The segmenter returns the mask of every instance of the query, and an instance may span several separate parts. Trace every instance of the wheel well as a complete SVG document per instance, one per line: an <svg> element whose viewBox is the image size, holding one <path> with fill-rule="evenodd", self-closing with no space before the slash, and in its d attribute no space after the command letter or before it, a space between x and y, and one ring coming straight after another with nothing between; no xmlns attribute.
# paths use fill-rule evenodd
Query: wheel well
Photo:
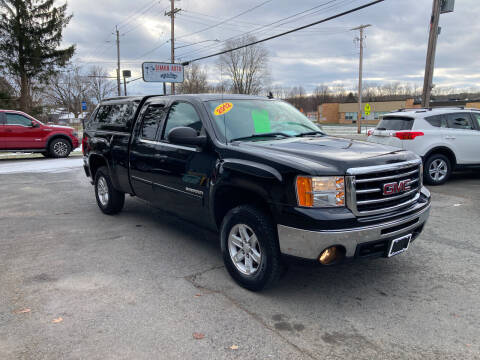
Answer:
<svg viewBox="0 0 480 360"><path fill-rule="evenodd" d="M47 150L49 150L50 146L50 145L52 142L53 141L60 138L64 139L68 141L71 147L71 150L75 150L73 148L73 144L71 139L67 136L62 134L58 134L51 137L48 141L47 146Z"/></svg>
<svg viewBox="0 0 480 360"><path fill-rule="evenodd" d="M450 160L452 167L452 168L456 166L456 159L455 155L452 150L446 147L438 147L431 150L425 155L424 160L426 161L431 155L436 154L441 154L445 156Z"/></svg>
<svg viewBox="0 0 480 360"><path fill-rule="evenodd" d="M89 163L90 171L92 179L95 179L95 175L97 170L102 166L107 166L107 162L106 161L103 157L96 155L91 155L89 158Z"/></svg>
<svg viewBox="0 0 480 360"><path fill-rule="evenodd" d="M269 214L271 214L269 206L266 200L258 194L253 191L231 186L225 186L215 192L214 205L215 220L217 227L219 227L228 211L238 206L249 204L257 207Z"/></svg>

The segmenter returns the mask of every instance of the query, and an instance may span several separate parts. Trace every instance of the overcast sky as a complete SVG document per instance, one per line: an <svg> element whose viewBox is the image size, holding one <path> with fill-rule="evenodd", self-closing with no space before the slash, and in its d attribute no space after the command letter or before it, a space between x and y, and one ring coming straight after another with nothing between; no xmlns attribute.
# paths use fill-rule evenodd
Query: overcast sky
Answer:
<svg viewBox="0 0 480 360"><path fill-rule="evenodd" d="M264 43L270 54L271 82L285 87L302 85L308 92L320 84L342 84L348 88L355 86L358 73L358 46L353 42L358 33L348 30L361 24L372 24L366 31L364 80L377 83L399 81L422 86L432 0L386 0L381 3L352 14ZM87 68L92 65L101 65L113 75L116 67L116 50L113 33L116 23L120 28L122 69L131 69L134 77L141 76L141 62L146 61L168 61L170 56L170 19L163 14L170 5L169 0L69 0L68 9L74 16L64 35L65 44L76 43L77 51L74 61ZM177 39L176 47L203 41L202 43L177 49L175 54L184 61L222 49L224 40L250 32L260 39L299 26L320 20L328 16L368 3L368 0L244 0L240 1L218 0L180 0L174 4L183 10L176 16L175 34ZM455 12L442 15L440 21L442 31L438 42L434 83L438 86L462 88L480 87L480 0L456 0ZM128 85L131 93L161 93L161 84L144 83L141 79ZM198 62L208 70L209 79L216 81L220 76L216 63L219 59L213 58ZM315 7L314 9L268 27L263 26Z"/></svg>

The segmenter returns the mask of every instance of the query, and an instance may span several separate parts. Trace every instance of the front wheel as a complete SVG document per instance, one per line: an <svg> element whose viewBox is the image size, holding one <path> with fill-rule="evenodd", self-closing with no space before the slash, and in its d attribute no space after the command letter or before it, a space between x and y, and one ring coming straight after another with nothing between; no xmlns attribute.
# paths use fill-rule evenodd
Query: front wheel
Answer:
<svg viewBox="0 0 480 360"><path fill-rule="evenodd" d="M449 178L451 174L452 170L452 165L449 159L445 155L441 154L433 154L429 156L425 162L424 169L424 179L427 184L434 185L441 185L445 183Z"/></svg>
<svg viewBox="0 0 480 360"><path fill-rule="evenodd" d="M259 291L276 283L282 274L284 267L281 260L281 256L278 243L276 229L268 216L262 211L255 207L247 205L243 205L235 208L228 212L222 223L221 230L221 240L223 260L228 271L234 280L240 285L247 289L254 291Z"/></svg>
<svg viewBox="0 0 480 360"><path fill-rule="evenodd" d="M60 138L52 141L49 147L49 154L51 157L58 158L63 158L68 157L71 151L71 145L66 139Z"/></svg>
<svg viewBox="0 0 480 360"><path fill-rule="evenodd" d="M97 203L102 212L106 214L111 215L118 213L121 211L124 205L125 198L125 194L115 189L112 184L107 167L103 166L98 169L95 175L95 192Z"/></svg>

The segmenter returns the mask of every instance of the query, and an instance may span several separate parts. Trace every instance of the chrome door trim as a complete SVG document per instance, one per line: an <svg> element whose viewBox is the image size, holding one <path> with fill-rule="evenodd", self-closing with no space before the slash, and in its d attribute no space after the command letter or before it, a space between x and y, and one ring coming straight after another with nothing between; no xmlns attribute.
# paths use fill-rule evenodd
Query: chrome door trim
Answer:
<svg viewBox="0 0 480 360"><path fill-rule="evenodd" d="M201 151L196 148L188 147L186 146L176 145L165 142L161 142L149 140L147 140L140 138L139 140L140 142L152 145L156 145L168 147L178 149L194 152L199 152Z"/></svg>

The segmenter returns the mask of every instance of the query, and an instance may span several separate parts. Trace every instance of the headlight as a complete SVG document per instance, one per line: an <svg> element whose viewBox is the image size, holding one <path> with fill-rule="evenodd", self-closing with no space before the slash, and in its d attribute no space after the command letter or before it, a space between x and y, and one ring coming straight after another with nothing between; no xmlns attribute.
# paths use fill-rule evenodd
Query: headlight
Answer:
<svg viewBox="0 0 480 360"><path fill-rule="evenodd" d="M337 176L321 177L297 176L296 183L297 201L299 206L308 207L338 207L345 206L345 186L344 177Z"/></svg>

